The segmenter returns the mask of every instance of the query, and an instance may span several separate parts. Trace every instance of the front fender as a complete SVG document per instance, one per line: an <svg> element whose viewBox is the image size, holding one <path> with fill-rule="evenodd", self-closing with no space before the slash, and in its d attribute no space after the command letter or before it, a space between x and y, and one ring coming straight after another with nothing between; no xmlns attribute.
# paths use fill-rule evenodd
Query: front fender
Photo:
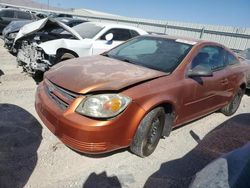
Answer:
<svg viewBox="0 0 250 188"><path fill-rule="evenodd" d="M54 40L46 42L43 43L38 46L43 49L46 54L51 55L56 55L57 51L60 49L67 49L74 52L80 57L91 55L92 49L92 43L88 42L86 42L83 40L64 39L57 39L59 40Z"/></svg>

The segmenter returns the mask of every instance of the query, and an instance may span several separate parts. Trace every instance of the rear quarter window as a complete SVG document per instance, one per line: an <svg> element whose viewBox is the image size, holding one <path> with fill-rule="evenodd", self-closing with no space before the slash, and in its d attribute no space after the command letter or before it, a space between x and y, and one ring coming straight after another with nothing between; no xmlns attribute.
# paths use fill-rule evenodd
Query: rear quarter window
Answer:
<svg viewBox="0 0 250 188"><path fill-rule="evenodd" d="M140 35L139 34L138 32L134 30L130 30L131 36L132 38Z"/></svg>
<svg viewBox="0 0 250 188"><path fill-rule="evenodd" d="M227 64L230 65L234 65L239 63L239 60L232 54L228 52L227 53Z"/></svg>
<svg viewBox="0 0 250 188"><path fill-rule="evenodd" d="M126 41L130 39L131 37L132 39L130 31L131 30L125 29L113 28L115 29L111 29L104 34L100 39L103 40L105 40L105 36L110 33L114 34L113 35L113 40L116 41Z"/></svg>

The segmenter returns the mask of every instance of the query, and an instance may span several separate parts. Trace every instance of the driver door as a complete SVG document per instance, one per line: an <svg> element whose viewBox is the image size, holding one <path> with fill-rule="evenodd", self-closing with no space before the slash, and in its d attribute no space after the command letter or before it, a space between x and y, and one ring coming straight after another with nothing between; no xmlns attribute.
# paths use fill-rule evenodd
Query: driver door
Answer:
<svg viewBox="0 0 250 188"><path fill-rule="evenodd" d="M181 118L183 122L197 118L214 111L223 104L223 96L228 86L228 82L226 76L224 68L225 66L225 53L224 49L216 46L204 46L199 52L193 59L191 63L190 68L191 69L198 65L209 66L213 72L213 76L207 77L187 77L185 80L185 84L192 93L192 95L183 95L183 117Z"/></svg>

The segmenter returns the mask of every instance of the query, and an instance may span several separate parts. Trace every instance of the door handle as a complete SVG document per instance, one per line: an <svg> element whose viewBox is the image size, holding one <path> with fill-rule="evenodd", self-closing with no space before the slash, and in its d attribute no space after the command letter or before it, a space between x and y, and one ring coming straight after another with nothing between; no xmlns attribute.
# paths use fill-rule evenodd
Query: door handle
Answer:
<svg viewBox="0 0 250 188"><path fill-rule="evenodd" d="M228 83L228 79L226 77L225 79L223 79L219 82L223 85L227 85Z"/></svg>

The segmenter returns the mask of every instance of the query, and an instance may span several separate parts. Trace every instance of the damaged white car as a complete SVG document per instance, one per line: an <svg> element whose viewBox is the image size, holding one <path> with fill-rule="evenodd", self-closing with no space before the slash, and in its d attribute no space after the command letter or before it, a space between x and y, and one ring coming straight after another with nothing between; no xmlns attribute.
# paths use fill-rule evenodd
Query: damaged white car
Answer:
<svg viewBox="0 0 250 188"><path fill-rule="evenodd" d="M127 40L139 35L143 35L148 34L144 30L129 26L115 24L91 22L83 23L71 28L60 22L50 18L46 18L26 25L20 30L15 40L15 44L19 50L18 51L17 60L19 64L23 66L25 71L32 74L39 72L44 72L57 63L64 60L72 58L100 54L118 45Z"/></svg>

